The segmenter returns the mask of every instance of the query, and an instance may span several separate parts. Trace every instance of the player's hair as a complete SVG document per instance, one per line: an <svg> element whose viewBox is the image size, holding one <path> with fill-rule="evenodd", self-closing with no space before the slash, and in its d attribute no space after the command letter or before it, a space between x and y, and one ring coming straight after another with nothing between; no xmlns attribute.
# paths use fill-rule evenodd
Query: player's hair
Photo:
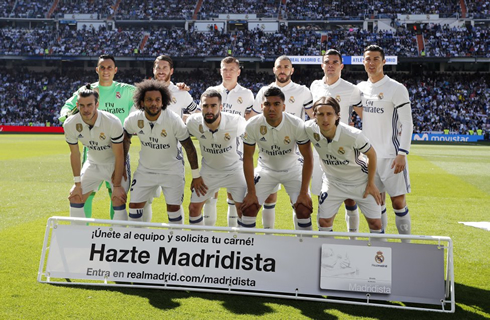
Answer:
<svg viewBox="0 0 490 320"><path fill-rule="evenodd" d="M209 98L217 97L219 100L219 104L223 103L222 102L222 97L218 90L213 89L209 89L202 93L202 94L200 98L201 102L204 97Z"/></svg>
<svg viewBox="0 0 490 320"><path fill-rule="evenodd" d="M292 64L292 63L291 59L287 56L285 55L281 55L283 56L280 56L276 59L274 64L279 61L287 60L288 61Z"/></svg>
<svg viewBox="0 0 490 320"><path fill-rule="evenodd" d="M281 89L277 87L271 86L269 86L265 91L263 97L263 101L265 101L267 97L271 97L278 96L284 103L285 99L285 96Z"/></svg>
<svg viewBox="0 0 490 320"><path fill-rule="evenodd" d="M313 111L314 115L316 115L318 107L323 105L327 105L332 107L334 110L335 114L339 116L339 119L336 120L335 125L338 126L340 121L340 106L336 99L332 97L327 97L325 96L320 98L314 103L313 107Z"/></svg>
<svg viewBox="0 0 490 320"><path fill-rule="evenodd" d="M167 61L169 64L171 69L175 68L174 67L174 65L173 61L170 56L166 55L161 55L157 57L154 62L154 68L158 62L159 61Z"/></svg>
<svg viewBox="0 0 490 320"><path fill-rule="evenodd" d="M240 70L240 63L238 59L234 57L230 56L227 57L223 59L222 58L221 65L224 64L229 64L233 63L237 64L237 65Z"/></svg>
<svg viewBox="0 0 490 320"><path fill-rule="evenodd" d="M87 83L87 84L80 88L78 92L78 98L83 98L88 97L93 95L95 99L95 103L97 103L99 98L99 93L95 90L93 89L89 83Z"/></svg>
<svg viewBox="0 0 490 320"><path fill-rule="evenodd" d="M141 102L143 102L147 91L160 91L162 98L162 110L165 110L171 101L171 94L165 83L155 80L145 80L136 84L136 90L133 97L134 104L136 105L138 109L143 110L145 108L141 106Z"/></svg>
<svg viewBox="0 0 490 320"><path fill-rule="evenodd" d="M343 63L342 59L342 55L341 54L338 50L334 49L330 49L326 51L323 57L323 61L321 62L324 62L325 57L332 55L337 55L340 59L340 63Z"/></svg>
<svg viewBox="0 0 490 320"><path fill-rule="evenodd" d="M109 54L103 54L99 56L98 60L98 64L99 64L101 60L105 60L109 59L113 61L115 65L116 63L114 56Z"/></svg>
<svg viewBox="0 0 490 320"><path fill-rule="evenodd" d="M368 52L369 51L376 52L380 52L381 56L382 56L382 60L385 60L385 55L384 51L380 46L376 45L370 45L365 48L364 53Z"/></svg>

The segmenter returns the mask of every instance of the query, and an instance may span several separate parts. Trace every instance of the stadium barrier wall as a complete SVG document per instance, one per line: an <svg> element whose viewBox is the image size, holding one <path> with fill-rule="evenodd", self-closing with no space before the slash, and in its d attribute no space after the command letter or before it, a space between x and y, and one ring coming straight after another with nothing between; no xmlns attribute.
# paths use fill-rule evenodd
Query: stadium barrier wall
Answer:
<svg viewBox="0 0 490 320"><path fill-rule="evenodd" d="M469 135L447 134L429 134L426 133L422 134L412 134L412 141L427 141L450 142L475 142L479 141L484 140L484 135Z"/></svg>
<svg viewBox="0 0 490 320"><path fill-rule="evenodd" d="M260 296L365 305L442 312L455 312L452 240L447 237L353 233L259 229L196 226L58 217L48 218L38 274L38 282L71 285L119 286L181 290ZM427 307L412 307L391 302L422 303ZM417 239L417 243L399 243L400 239ZM89 225L70 225L72 221L85 222ZM357 240L350 240L348 236L358 236Z"/></svg>
<svg viewBox="0 0 490 320"><path fill-rule="evenodd" d="M62 133L64 132L62 127L52 127L30 126L14 126L0 125L0 133Z"/></svg>

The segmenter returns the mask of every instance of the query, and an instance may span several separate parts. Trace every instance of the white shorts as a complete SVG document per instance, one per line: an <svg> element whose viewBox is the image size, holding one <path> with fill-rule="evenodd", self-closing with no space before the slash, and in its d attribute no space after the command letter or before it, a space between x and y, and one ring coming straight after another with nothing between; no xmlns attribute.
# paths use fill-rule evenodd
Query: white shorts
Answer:
<svg viewBox="0 0 490 320"><path fill-rule="evenodd" d="M160 186L166 199L165 200L167 205L181 205L183 201L185 184L184 176L180 174L156 173L148 173L137 169L134 174L134 178L131 185L130 202L135 203L147 202L156 196L160 196Z"/></svg>
<svg viewBox="0 0 490 320"><path fill-rule="evenodd" d="M243 202L243 199L247 190L245 178L242 170L237 170L236 172L228 174L223 174L201 173L204 182L208 188L206 195L202 196L198 196L193 190L191 197L191 203L201 203L214 196L215 193L221 188L226 188L227 192L231 194L234 201L239 203Z"/></svg>
<svg viewBox="0 0 490 320"><path fill-rule="evenodd" d="M295 203L301 190L302 178L302 166L298 166L297 168L284 172L277 172L264 169L260 167L255 168L254 176L256 193L257 198L260 205L263 205L269 195L277 191L280 184L284 185L292 203Z"/></svg>
<svg viewBox="0 0 490 320"><path fill-rule="evenodd" d="M366 183L357 186L345 185L334 182L327 182L326 179L322 187L322 192L319 198L318 218L332 218L338 211L342 203L347 199L351 199L356 201L361 211L367 218L374 219L381 219L381 210L380 205L378 205L372 195L368 195L367 199L363 197L366 187Z"/></svg>
<svg viewBox="0 0 490 320"><path fill-rule="evenodd" d="M115 164L113 163L105 165L96 164L86 161L83 165L81 172L81 179L82 193L86 194L90 192L96 192L104 181L113 189L112 179L112 175L114 171ZM127 179L122 178L121 184L125 191L127 192L129 188L129 184L130 174Z"/></svg>
<svg viewBox="0 0 490 320"><path fill-rule="evenodd" d="M318 153L315 148L313 151L313 168L311 186L311 193L318 196L322 193L321 192L323 181L326 178L322 169L320 162L321 161Z"/></svg>
<svg viewBox="0 0 490 320"><path fill-rule="evenodd" d="M377 158L377 168L375 180L375 183L378 188L380 192L386 192L392 197L407 194L411 192L410 180L409 178L408 161L405 168L405 170L397 174L394 174L394 169L391 168L394 158Z"/></svg>

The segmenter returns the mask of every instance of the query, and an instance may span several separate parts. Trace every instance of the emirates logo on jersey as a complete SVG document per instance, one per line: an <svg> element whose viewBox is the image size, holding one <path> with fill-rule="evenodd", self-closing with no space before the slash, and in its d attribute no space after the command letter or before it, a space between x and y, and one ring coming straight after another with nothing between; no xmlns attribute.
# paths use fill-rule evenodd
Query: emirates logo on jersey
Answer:
<svg viewBox="0 0 490 320"><path fill-rule="evenodd" d="M237 101L240 105L241 104L243 103L243 98L242 97L238 97Z"/></svg>
<svg viewBox="0 0 490 320"><path fill-rule="evenodd" d="M231 137L229 133L225 133L224 138L226 141L227 141L231 140Z"/></svg>
<svg viewBox="0 0 490 320"><path fill-rule="evenodd" d="M286 145L291 143L291 138L290 140L289 136L285 136L284 141L284 142Z"/></svg>
<svg viewBox="0 0 490 320"><path fill-rule="evenodd" d="M338 95L335 97L336 101L340 103L341 101L341 99L340 95Z"/></svg>
<svg viewBox="0 0 490 320"><path fill-rule="evenodd" d="M167 133L165 129L164 128L161 132L161 136L163 137L167 137Z"/></svg>
<svg viewBox="0 0 490 320"><path fill-rule="evenodd" d="M314 133L313 135L315 140L318 141L320 140L320 135L318 133Z"/></svg>
<svg viewBox="0 0 490 320"><path fill-rule="evenodd" d="M200 133L204 133L203 126L201 123L199 126L199 131Z"/></svg>
<svg viewBox="0 0 490 320"><path fill-rule="evenodd" d="M137 124L140 129L144 128L144 120L138 120Z"/></svg>
<svg viewBox="0 0 490 320"><path fill-rule="evenodd" d="M119 99L121 98L121 93L120 92L116 92L116 98Z"/></svg>
<svg viewBox="0 0 490 320"><path fill-rule="evenodd" d="M101 131L99 138L101 140L105 140L106 138L105 134L102 132Z"/></svg>
<svg viewBox="0 0 490 320"><path fill-rule="evenodd" d="M295 101L294 95L293 97L292 95L289 99L289 100L290 103L294 103Z"/></svg>
<svg viewBox="0 0 490 320"><path fill-rule="evenodd" d="M177 102L177 99L176 98L172 96L171 102L174 104L178 103Z"/></svg>
<svg viewBox="0 0 490 320"><path fill-rule="evenodd" d="M378 97L381 101L384 97L383 93L379 93Z"/></svg>
<svg viewBox="0 0 490 320"><path fill-rule="evenodd" d="M342 155L345 154L345 151L343 147L339 147L338 152L338 153Z"/></svg>
<svg viewBox="0 0 490 320"><path fill-rule="evenodd" d="M83 125L81 123L77 123L76 125L76 129L78 132L82 132L83 128Z"/></svg>
<svg viewBox="0 0 490 320"><path fill-rule="evenodd" d="M260 128L260 132L262 135L266 135L267 133L267 127L265 126L261 126Z"/></svg>

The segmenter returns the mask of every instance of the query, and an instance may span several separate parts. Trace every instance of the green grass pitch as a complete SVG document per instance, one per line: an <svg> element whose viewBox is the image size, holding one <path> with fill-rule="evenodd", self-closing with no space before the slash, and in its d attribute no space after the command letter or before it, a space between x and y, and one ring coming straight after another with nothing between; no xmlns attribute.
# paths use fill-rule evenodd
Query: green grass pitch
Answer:
<svg viewBox="0 0 490 320"><path fill-rule="evenodd" d="M256 318L279 319L477 319L490 318L490 232L462 225L459 221L490 221L490 147L467 145L414 145L409 156L412 192L407 199L412 218L412 230L414 234L448 236L454 240L456 296L457 308L455 314L448 314L313 302L180 291L82 287L40 284L36 280L46 222L50 216L68 216L68 192L72 184L72 175L69 163L69 149L62 135L11 135L1 134L0 139L0 240L0 319L102 319L165 318L188 319L245 319ZM292 229L292 212L283 189L280 194L276 212L276 224L279 228ZM109 205L107 193L103 190L97 194L94 203L94 218L107 218ZM163 199L156 199L153 208L153 222L167 222ZM226 226L226 207L225 192L221 190L218 205L218 225ZM134 138L131 152L133 171L137 165L139 142ZM342 208L335 222L335 231L346 230ZM396 233L394 214L390 212L388 233ZM369 232L365 222L361 221L360 232ZM187 212L189 197L188 192L183 204Z"/></svg>

